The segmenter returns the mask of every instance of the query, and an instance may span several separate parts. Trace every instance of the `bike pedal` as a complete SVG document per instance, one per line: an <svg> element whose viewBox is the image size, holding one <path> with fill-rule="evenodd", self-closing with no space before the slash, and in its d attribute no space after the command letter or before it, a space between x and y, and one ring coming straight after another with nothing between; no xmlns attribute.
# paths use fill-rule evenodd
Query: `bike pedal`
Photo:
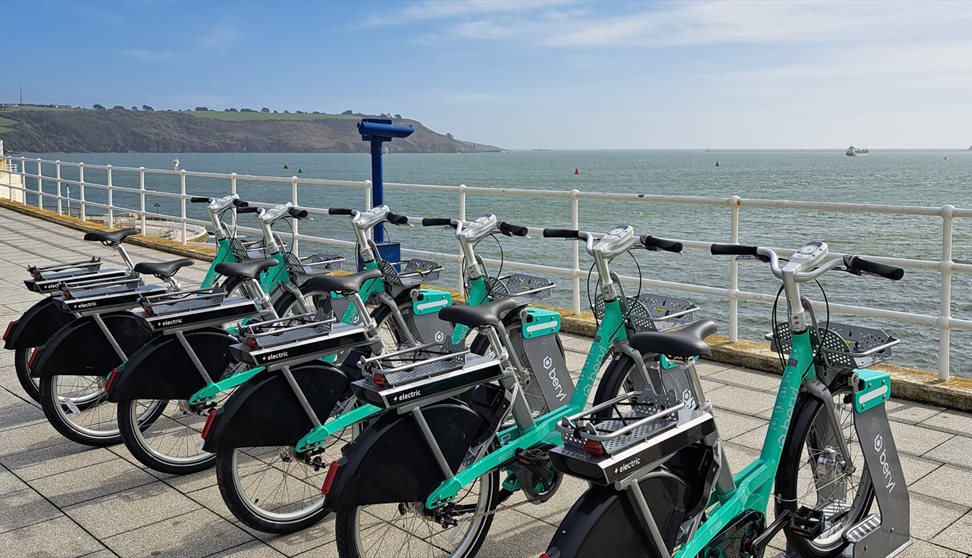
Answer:
<svg viewBox="0 0 972 558"><path fill-rule="evenodd" d="M855 544L861 541L868 535L881 527L881 519L875 514L871 514L861 521L848 529L844 534L844 538L848 543Z"/></svg>
<svg viewBox="0 0 972 558"><path fill-rule="evenodd" d="M790 533L808 539L816 539L823 532L824 524L824 510L818 510L804 506L798 509L795 513L790 516Z"/></svg>

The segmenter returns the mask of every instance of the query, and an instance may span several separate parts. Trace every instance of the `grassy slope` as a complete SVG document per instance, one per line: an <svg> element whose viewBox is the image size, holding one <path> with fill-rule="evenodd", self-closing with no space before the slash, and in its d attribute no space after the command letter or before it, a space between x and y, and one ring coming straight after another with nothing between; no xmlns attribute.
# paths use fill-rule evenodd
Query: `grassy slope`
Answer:
<svg viewBox="0 0 972 558"><path fill-rule="evenodd" d="M301 114L291 113L287 114L281 113L239 112L196 111L186 113L198 118L226 121L238 122L243 121L300 121L323 120L357 120L362 116L348 115L322 114Z"/></svg>

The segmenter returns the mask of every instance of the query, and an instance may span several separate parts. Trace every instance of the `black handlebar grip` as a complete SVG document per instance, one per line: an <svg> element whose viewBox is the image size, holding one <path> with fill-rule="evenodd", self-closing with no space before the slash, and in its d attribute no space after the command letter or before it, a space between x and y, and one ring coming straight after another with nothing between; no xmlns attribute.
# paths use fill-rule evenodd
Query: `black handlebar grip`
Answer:
<svg viewBox="0 0 972 558"><path fill-rule="evenodd" d="M354 212L350 209L338 208L328 208L328 215L341 215L352 216Z"/></svg>
<svg viewBox="0 0 972 558"><path fill-rule="evenodd" d="M546 238L557 238L580 239L579 231L570 229L544 229L542 235Z"/></svg>
<svg viewBox="0 0 972 558"><path fill-rule="evenodd" d="M233 201L233 205L238 208L248 207L249 206L248 202L238 199L234 199Z"/></svg>
<svg viewBox="0 0 972 558"><path fill-rule="evenodd" d="M190 202L193 203L209 203L211 200L211 198L205 197L194 196L190 198Z"/></svg>
<svg viewBox="0 0 972 558"><path fill-rule="evenodd" d="M712 255L731 255L758 256L758 248L755 246L751 246L728 244L712 244L710 249Z"/></svg>
<svg viewBox="0 0 972 558"><path fill-rule="evenodd" d="M676 253L680 253L683 249L683 244L679 242L653 237L650 235L643 235L640 239L644 246L649 249L659 249Z"/></svg>
<svg viewBox="0 0 972 558"><path fill-rule="evenodd" d="M309 216L309 212L305 209L297 207L292 207L288 209L288 214L292 217L296 219L303 219Z"/></svg>
<svg viewBox="0 0 972 558"><path fill-rule="evenodd" d="M260 208L253 206L246 206L237 208L236 212L239 214L248 213L258 213L260 210Z"/></svg>
<svg viewBox="0 0 972 558"><path fill-rule="evenodd" d="M880 276L888 279L897 281L903 278L904 270L900 268L866 260L858 256L849 255L844 257L844 263L850 272L858 274L862 272Z"/></svg>
<svg viewBox="0 0 972 558"><path fill-rule="evenodd" d="M455 226L450 218L423 218L421 224L424 226L451 226L455 229Z"/></svg>
<svg viewBox="0 0 972 558"><path fill-rule="evenodd" d="M505 234L518 236L523 237L527 236L528 232L528 228L526 227L513 224L503 221L498 224L499 230Z"/></svg>
<svg viewBox="0 0 972 558"><path fill-rule="evenodd" d="M398 225L403 225L408 224L408 217L404 215L401 215L393 213L388 213L387 218L386 216L387 221L393 224Z"/></svg>

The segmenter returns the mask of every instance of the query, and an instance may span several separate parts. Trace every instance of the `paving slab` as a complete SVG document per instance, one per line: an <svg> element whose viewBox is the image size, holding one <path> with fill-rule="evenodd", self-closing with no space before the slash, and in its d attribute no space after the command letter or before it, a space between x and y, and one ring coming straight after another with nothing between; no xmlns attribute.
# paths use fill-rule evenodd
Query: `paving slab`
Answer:
<svg viewBox="0 0 972 558"><path fill-rule="evenodd" d="M909 487L912 492L916 492L942 500L972 508L972 470L965 468L959 468L952 465L943 465ZM972 536L972 530L968 533Z"/></svg>
<svg viewBox="0 0 972 558"><path fill-rule="evenodd" d="M38 523L61 517L63 513L31 488L26 488L15 492L11 492L3 495L4 506L0 506L0 533L10 531Z"/></svg>
<svg viewBox="0 0 972 558"><path fill-rule="evenodd" d="M105 495L112 494L155 482L156 478L120 459L109 461L54 475L47 476L31 481L31 485L55 504L62 507L95 499Z"/></svg>
<svg viewBox="0 0 972 558"><path fill-rule="evenodd" d="M235 525L224 520L207 509L197 510L104 539L104 544L121 558L150 556L154 557L193 558L200 558L253 541L252 537Z"/></svg>
<svg viewBox="0 0 972 558"><path fill-rule="evenodd" d="M940 546L966 554L972 554L972 539L969 535L972 530L972 516L966 514L940 533L931 539L931 542Z"/></svg>
<svg viewBox="0 0 972 558"><path fill-rule="evenodd" d="M142 527L201 508L198 504L176 490L159 481L64 508L63 512L93 535L101 539Z"/></svg>
<svg viewBox="0 0 972 558"><path fill-rule="evenodd" d="M38 523L0 534L0 549L23 549L14 555L29 558L73 558L88 554L105 548L102 544L66 517L60 517L49 521Z"/></svg>

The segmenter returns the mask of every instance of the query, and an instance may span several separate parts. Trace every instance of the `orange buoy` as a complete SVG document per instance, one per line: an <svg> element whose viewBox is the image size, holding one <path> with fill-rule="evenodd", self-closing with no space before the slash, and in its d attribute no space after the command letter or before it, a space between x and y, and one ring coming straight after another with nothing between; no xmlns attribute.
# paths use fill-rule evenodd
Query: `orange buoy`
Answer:
<svg viewBox="0 0 972 558"><path fill-rule="evenodd" d="M579 168L575 168L574 174L577 175L581 174Z"/></svg>

